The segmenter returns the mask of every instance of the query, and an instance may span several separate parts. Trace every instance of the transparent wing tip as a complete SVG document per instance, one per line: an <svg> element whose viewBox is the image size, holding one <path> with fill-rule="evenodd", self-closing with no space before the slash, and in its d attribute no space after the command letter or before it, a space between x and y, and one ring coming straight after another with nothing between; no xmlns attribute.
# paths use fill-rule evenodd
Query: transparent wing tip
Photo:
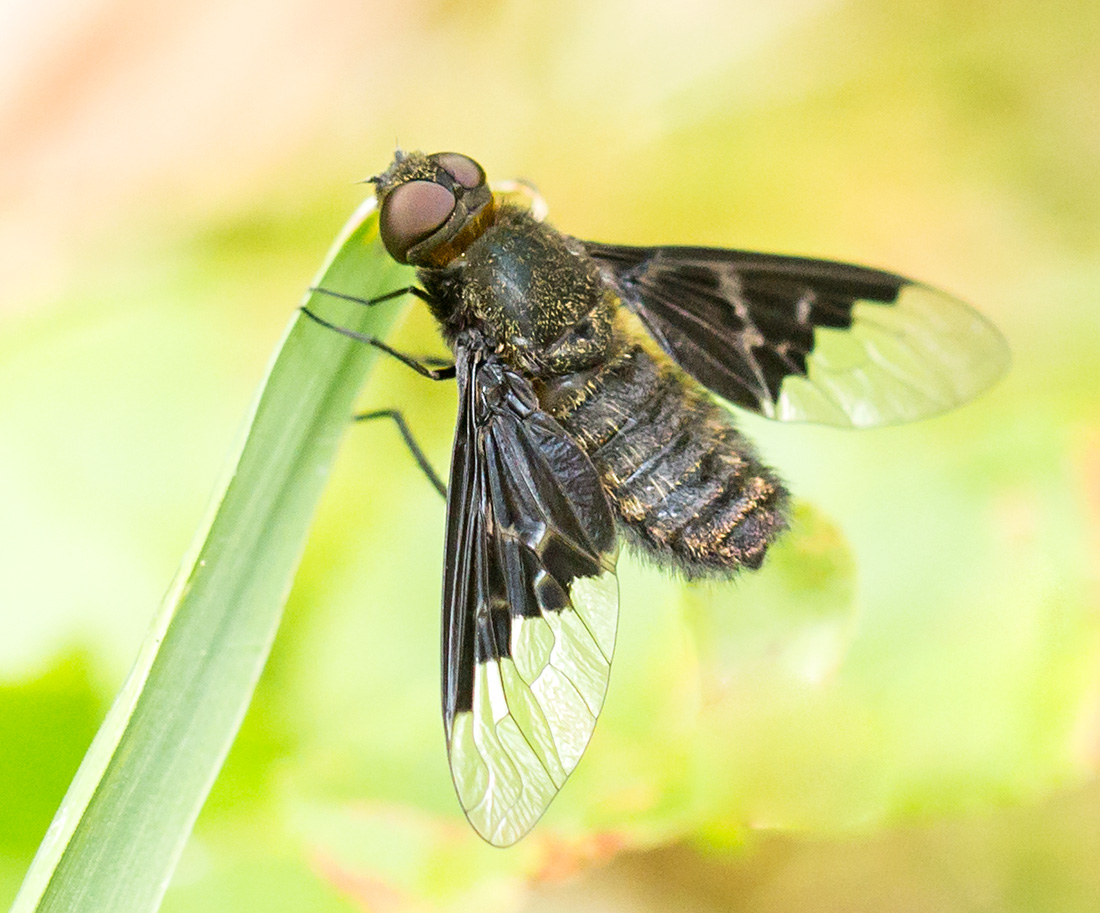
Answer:
<svg viewBox="0 0 1100 913"><path fill-rule="evenodd" d="M1009 345L998 329L972 307L927 285L905 285L895 303L858 302L853 309L850 329L817 328L812 353L807 360L807 375L785 378L775 405L776 416L786 421L802 421L861 428L903 423L946 412L978 396L1006 373L1011 361Z"/></svg>

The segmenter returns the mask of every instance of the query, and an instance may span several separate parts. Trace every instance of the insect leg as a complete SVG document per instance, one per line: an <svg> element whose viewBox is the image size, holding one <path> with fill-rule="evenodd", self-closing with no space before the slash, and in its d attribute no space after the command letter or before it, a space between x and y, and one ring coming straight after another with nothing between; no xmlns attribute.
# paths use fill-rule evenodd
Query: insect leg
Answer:
<svg viewBox="0 0 1100 913"><path fill-rule="evenodd" d="M455 377L455 365L450 363L444 363L442 367L433 368L412 356L399 352L376 338L350 330L332 323L317 315L308 308L303 306L299 309L309 318L320 325L347 337L376 348L397 359L423 376L433 380L451 379Z"/></svg>
<svg viewBox="0 0 1100 913"><path fill-rule="evenodd" d="M411 294L428 303L432 302L431 296L423 289L417 286L407 286L374 298L366 299L318 287L310 287L308 291L367 306L371 306L401 297L407 294Z"/></svg>
<svg viewBox="0 0 1100 913"><path fill-rule="evenodd" d="M447 488L435 472L422 450L413 437L402 413L398 410L386 409L359 414L354 416L354 421L363 422L381 418L389 418L394 421L404 441L421 470L439 493L445 498L447 493Z"/></svg>

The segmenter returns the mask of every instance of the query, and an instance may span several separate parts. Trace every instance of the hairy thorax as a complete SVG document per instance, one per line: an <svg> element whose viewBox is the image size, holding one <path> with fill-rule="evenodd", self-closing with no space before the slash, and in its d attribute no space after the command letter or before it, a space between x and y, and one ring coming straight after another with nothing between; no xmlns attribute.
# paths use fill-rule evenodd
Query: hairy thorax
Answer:
<svg viewBox="0 0 1100 913"><path fill-rule="evenodd" d="M466 326L476 325L506 361L530 379L541 405L581 445L597 469L628 540L666 565L677 567L689 577L730 573L740 566L759 566L768 545L785 526L786 491L773 473L761 464L749 442L734 427L729 413L662 353L580 244L521 213L506 213L468 248L459 266L462 281L454 281L455 294L448 295L446 270L422 276L428 289L448 305L441 318L451 341Z"/></svg>

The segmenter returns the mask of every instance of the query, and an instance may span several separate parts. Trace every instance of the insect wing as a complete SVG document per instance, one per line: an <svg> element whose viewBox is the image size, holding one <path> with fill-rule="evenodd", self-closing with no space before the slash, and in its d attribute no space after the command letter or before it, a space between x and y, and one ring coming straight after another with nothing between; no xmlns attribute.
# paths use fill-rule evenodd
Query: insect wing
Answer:
<svg viewBox="0 0 1100 913"><path fill-rule="evenodd" d="M626 305L636 312L659 345L690 375L728 401L774 419L859 427L893 424L938 414L970 399L999 379L1009 362L1007 343L996 329L968 305L934 289L885 271L828 261L721 249L682 247L639 248L585 243L619 290Z"/></svg>
<svg viewBox="0 0 1100 913"><path fill-rule="evenodd" d="M539 407L528 382L478 347L457 345L459 408L449 493L443 603L443 714L453 780L465 814L477 832L493 845L509 846L531 829L577 764L590 738L606 692L617 627L618 591L614 571L617 549L614 519L596 471L582 449Z"/></svg>

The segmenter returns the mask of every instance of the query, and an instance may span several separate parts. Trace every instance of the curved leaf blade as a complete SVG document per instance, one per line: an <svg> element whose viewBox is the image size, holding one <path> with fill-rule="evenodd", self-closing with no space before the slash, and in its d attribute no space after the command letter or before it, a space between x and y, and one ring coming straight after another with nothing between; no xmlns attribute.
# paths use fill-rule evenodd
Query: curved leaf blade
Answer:
<svg viewBox="0 0 1100 913"><path fill-rule="evenodd" d="M181 851L239 728L271 647L317 503L358 393L377 351L323 328L299 313L291 322L253 407L239 452L153 622L133 668L86 755L27 874L11 912L95 910L127 913L157 909ZM332 248L315 286L369 298L410 283L411 271L392 262L380 243L373 198L355 211ZM360 333L383 336L400 311L395 305L371 308L342 305L340 323ZM332 297L311 292L303 303L331 314Z"/></svg>

